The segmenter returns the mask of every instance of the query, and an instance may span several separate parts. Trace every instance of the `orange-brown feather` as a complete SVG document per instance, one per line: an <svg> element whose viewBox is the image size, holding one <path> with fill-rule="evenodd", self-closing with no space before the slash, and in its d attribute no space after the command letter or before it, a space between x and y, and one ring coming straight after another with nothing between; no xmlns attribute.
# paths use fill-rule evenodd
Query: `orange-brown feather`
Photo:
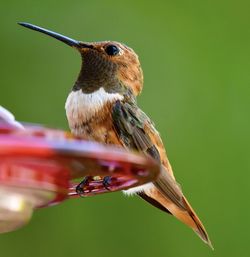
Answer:
<svg viewBox="0 0 250 257"><path fill-rule="evenodd" d="M193 229L201 238L204 241L212 248L213 248L211 244L210 240L204 226L183 194L183 200L186 206L186 210L181 209L168 199L164 195L163 197L162 193L155 187L146 192L152 198L157 200L162 205L173 215L185 224ZM144 129L150 137L153 143L156 147L159 153L161 158L162 164L166 169L166 171L170 173L174 179L173 171L170 163L167 157L166 151L162 141L158 132L154 128L151 124L146 124Z"/></svg>

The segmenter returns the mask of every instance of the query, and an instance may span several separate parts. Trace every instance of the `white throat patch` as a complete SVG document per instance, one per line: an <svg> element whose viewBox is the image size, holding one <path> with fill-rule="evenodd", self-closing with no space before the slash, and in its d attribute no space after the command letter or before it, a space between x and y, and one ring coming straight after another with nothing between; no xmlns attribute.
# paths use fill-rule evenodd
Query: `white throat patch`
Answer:
<svg viewBox="0 0 250 257"><path fill-rule="evenodd" d="M107 102L113 102L117 100L123 100L123 96L117 93L108 93L102 88L100 88L100 89L92 93L88 94L83 93L82 90L74 91L73 91L68 95L65 106L67 118L69 123L70 127L72 127L77 124L85 122L92 118Z"/></svg>

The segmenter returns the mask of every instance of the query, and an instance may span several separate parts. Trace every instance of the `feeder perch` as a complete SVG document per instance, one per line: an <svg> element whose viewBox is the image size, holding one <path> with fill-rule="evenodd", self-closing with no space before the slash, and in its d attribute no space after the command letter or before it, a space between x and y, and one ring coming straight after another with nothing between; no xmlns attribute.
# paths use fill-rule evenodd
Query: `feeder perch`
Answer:
<svg viewBox="0 0 250 257"><path fill-rule="evenodd" d="M73 137L70 133L63 131L44 127L40 125L25 125L15 121L14 116L5 109L0 106L0 233L11 231L23 226L28 223L32 216L33 210L38 208L47 207L61 202L67 199L79 197L76 191L76 186L84 177L88 176L88 181L84 187L82 196L87 197L104 193L122 190L137 186L153 181L157 178L160 169L156 162L149 157L126 151L121 148L108 146ZM108 189L104 186L103 179L108 176L110 176Z"/></svg>

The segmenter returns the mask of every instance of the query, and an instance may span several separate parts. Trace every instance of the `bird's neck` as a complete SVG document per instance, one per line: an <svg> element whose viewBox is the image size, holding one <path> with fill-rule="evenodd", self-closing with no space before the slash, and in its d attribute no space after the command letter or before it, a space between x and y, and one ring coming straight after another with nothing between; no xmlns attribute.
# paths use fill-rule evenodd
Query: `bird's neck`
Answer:
<svg viewBox="0 0 250 257"><path fill-rule="evenodd" d="M89 94L85 93L81 90L73 91L69 94L65 105L66 113L69 124L71 130L78 127L82 124L86 123L94 119L96 115L100 115L105 113L104 111L107 106L111 106L115 101L124 99L124 96L118 93L107 93L102 87L94 92Z"/></svg>
<svg viewBox="0 0 250 257"><path fill-rule="evenodd" d="M82 55L83 59L81 69L77 79L73 87L73 91L77 91L81 89L83 93L89 94L93 93L102 87L107 91L111 92L112 88L114 91L119 85L119 80L117 77L117 70L118 66L112 62L103 62L103 58L97 53L88 51ZM94 59L93 57L94 54Z"/></svg>

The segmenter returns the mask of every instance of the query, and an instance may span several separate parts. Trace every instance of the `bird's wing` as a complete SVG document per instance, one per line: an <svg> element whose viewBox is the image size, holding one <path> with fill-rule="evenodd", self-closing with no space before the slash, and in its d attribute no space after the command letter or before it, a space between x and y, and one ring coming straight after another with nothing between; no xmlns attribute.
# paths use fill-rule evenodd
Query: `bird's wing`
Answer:
<svg viewBox="0 0 250 257"><path fill-rule="evenodd" d="M125 102L117 101L112 108L112 114L113 124L119 139L124 147L130 149L135 149L148 155L149 155L159 162L160 162L162 167L160 175L154 183L155 187L150 192L138 193L142 198L158 208L172 214L187 225L191 227L202 239L204 241L212 247L212 246L207 233L203 225L183 194L180 187L175 180L172 169L167 157L164 146L161 140L159 133L155 130L154 125L146 115L146 114L139 109L134 102Z"/></svg>
<svg viewBox="0 0 250 257"><path fill-rule="evenodd" d="M133 103L117 101L113 107L112 114L113 122L114 126L119 138L122 142L123 145L129 149L135 149L146 154L152 157L160 163L162 163L162 157L159 151L159 146L154 142L153 135L159 138L158 131L155 135L152 130L153 129L153 125L149 119L144 112L143 112ZM169 171L165 166L162 165L162 171L157 180L153 183L158 189L164 195L172 202L180 208L185 209L185 205L183 202L183 195L179 186L176 182L173 176L171 168ZM145 196L141 196L148 201Z"/></svg>

